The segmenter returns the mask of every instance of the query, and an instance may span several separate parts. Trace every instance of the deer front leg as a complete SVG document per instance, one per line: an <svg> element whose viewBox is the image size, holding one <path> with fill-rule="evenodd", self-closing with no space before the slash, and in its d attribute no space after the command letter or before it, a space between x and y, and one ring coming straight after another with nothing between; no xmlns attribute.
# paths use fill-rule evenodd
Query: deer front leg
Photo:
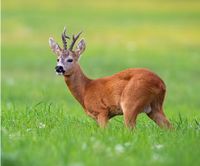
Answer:
<svg viewBox="0 0 200 166"><path fill-rule="evenodd" d="M101 128L105 128L107 124L109 117L108 119L108 114L104 112L106 111L104 110L100 112L99 110L98 112L96 111L89 111L85 109L86 114L95 120Z"/></svg>
<svg viewBox="0 0 200 166"><path fill-rule="evenodd" d="M101 128L105 128L108 122L108 118L107 114L103 113L99 113L97 116L97 122Z"/></svg>

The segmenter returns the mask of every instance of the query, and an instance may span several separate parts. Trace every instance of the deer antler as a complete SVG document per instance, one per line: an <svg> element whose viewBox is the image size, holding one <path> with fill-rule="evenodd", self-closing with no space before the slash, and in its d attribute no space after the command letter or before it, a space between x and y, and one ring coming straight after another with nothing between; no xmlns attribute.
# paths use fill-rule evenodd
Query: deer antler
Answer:
<svg viewBox="0 0 200 166"><path fill-rule="evenodd" d="M64 32L63 30L62 36L63 46L64 50L67 50L67 43L66 39L70 39L70 37L66 35L66 27L64 27Z"/></svg>
<svg viewBox="0 0 200 166"><path fill-rule="evenodd" d="M75 37L73 34L72 41L72 42L69 49L70 50L72 51L73 47L75 43L81 34L82 32L83 31L79 32Z"/></svg>

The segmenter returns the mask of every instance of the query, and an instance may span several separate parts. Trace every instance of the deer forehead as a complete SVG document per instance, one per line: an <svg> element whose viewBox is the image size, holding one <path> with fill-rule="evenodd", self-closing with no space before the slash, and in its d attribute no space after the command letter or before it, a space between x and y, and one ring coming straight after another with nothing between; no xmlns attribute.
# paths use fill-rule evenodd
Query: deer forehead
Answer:
<svg viewBox="0 0 200 166"><path fill-rule="evenodd" d="M73 52L67 50L63 50L62 54L58 57L61 58L65 59L68 58L73 58L75 56Z"/></svg>

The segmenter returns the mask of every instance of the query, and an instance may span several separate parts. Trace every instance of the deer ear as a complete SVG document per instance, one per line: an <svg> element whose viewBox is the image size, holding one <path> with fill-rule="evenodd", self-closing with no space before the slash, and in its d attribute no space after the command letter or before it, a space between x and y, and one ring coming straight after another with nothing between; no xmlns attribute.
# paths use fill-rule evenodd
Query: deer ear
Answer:
<svg viewBox="0 0 200 166"><path fill-rule="evenodd" d="M50 47L55 54L59 56L61 51L61 50L60 46L56 43L52 37L49 38L49 43Z"/></svg>
<svg viewBox="0 0 200 166"><path fill-rule="evenodd" d="M81 39L77 46L76 50L75 51L76 54L79 58L80 56L84 51L86 47L85 40L83 39Z"/></svg>

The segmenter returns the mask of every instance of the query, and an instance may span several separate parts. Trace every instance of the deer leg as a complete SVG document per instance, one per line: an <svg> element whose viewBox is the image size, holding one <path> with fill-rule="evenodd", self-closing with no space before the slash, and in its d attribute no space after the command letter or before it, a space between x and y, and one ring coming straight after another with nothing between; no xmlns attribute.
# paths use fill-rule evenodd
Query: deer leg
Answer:
<svg viewBox="0 0 200 166"><path fill-rule="evenodd" d="M128 128L133 129L135 127L136 123L137 113L134 111L130 111L126 110L125 112L124 110L124 118L125 126Z"/></svg>
<svg viewBox="0 0 200 166"><path fill-rule="evenodd" d="M108 122L108 118L107 114L103 113L99 113L97 116L97 122L101 128L105 128Z"/></svg>
<svg viewBox="0 0 200 166"><path fill-rule="evenodd" d="M156 100L155 100L150 104L151 108L151 112L147 113L148 117L153 120L156 124L162 128L172 128L172 126L166 117L163 111L163 103L165 94L165 90L164 92L161 92L159 96L158 96Z"/></svg>
<svg viewBox="0 0 200 166"><path fill-rule="evenodd" d="M162 108L161 110L153 110L149 113L147 114L149 118L153 120L156 124L162 128L172 128L171 124L170 123L166 117L163 111L162 112Z"/></svg>
<svg viewBox="0 0 200 166"><path fill-rule="evenodd" d="M151 101L151 95L148 94L145 89L139 88L135 86L134 82L130 82L126 87L123 92L120 103L121 107L123 111L124 118L125 124L128 128L134 128L136 124L136 121L137 115L143 111L145 107L149 102L150 99ZM145 94L147 95L142 95Z"/></svg>
<svg viewBox="0 0 200 166"><path fill-rule="evenodd" d="M124 120L126 127L132 129L134 128L136 124L136 120L137 116L141 111L144 107L143 102L141 100L133 103L127 100L125 100L125 101L121 103L121 105L123 112L124 116Z"/></svg>

